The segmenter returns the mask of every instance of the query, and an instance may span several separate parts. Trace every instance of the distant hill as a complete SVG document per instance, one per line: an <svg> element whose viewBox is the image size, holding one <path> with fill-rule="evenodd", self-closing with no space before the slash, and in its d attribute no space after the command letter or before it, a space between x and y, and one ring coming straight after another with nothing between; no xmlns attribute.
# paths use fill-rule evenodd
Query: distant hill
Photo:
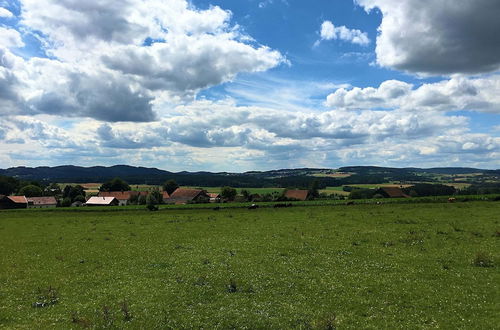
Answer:
<svg viewBox="0 0 500 330"><path fill-rule="evenodd" d="M67 166L45 167L16 167L5 169L0 169L0 175L15 177L22 180L31 180L67 183L103 182L114 177L119 177L132 184L160 184L171 178L182 185L197 186L217 186L250 187L308 187L313 180L319 181L320 187L362 183L376 184L393 181L419 182L423 181L430 182L435 181L437 176L466 174L482 174L490 176L500 176L500 170L488 170L456 167L423 169L419 168L398 168L367 166L350 166L337 169L317 169L311 168L289 169L283 169L267 171L251 171L243 173L234 173L222 172L218 173L206 172L171 172L155 168L137 167L127 165L83 167L68 165ZM334 177L339 172L351 174L345 177Z"/></svg>

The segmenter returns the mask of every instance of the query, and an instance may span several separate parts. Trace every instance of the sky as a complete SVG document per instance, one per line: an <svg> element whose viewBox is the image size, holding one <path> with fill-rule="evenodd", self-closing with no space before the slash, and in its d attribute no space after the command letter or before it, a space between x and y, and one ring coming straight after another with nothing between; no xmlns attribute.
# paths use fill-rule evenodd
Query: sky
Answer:
<svg viewBox="0 0 500 330"><path fill-rule="evenodd" d="M500 1L496 0L191 0L0 0L0 167L73 165L86 166L123 164L159 168L172 171L225 171L236 172L304 167L331 168L353 165L368 165L398 167L433 167L460 166L500 169L500 15Z"/></svg>

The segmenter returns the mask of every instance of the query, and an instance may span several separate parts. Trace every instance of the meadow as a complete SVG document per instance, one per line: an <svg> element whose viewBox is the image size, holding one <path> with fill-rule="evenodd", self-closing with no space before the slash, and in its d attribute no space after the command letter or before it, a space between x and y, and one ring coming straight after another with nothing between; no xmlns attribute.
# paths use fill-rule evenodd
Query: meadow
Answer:
<svg viewBox="0 0 500 330"><path fill-rule="evenodd" d="M200 209L164 208L157 212L126 208L114 208L112 213L90 208L68 209L0 211L0 327L20 329L45 328L221 328L331 329L336 328L444 328L493 329L500 324L499 266L500 202L475 201L456 203L375 204L303 206L249 210L244 208Z"/></svg>

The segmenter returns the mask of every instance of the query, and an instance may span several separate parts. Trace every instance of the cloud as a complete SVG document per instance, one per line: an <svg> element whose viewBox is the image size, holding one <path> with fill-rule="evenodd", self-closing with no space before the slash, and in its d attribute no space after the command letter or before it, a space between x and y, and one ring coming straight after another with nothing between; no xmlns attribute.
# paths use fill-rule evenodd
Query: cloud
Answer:
<svg viewBox="0 0 500 330"><path fill-rule="evenodd" d="M337 39L345 41L364 46L368 45L370 42L367 33L361 31L357 29L350 29L345 26L336 27L332 22L327 20L322 23L320 32L321 40L335 40Z"/></svg>
<svg viewBox="0 0 500 330"><path fill-rule="evenodd" d="M24 43L21 36L19 32L13 29L6 28L0 26L0 46L2 46L8 48L16 48L23 47Z"/></svg>
<svg viewBox="0 0 500 330"><path fill-rule="evenodd" d="M76 2L72 0L51 1L45 0L21 0L20 29L38 37L48 58L22 58L5 49L1 51L16 65L3 65L0 69L0 85L5 85L7 89L0 96L0 112L14 114L55 114L68 117L87 117L109 122L126 121L140 122L153 121L158 118L155 106L159 104L174 104L191 100L202 90L232 80L241 72L251 73L265 71L287 61L279 52L258 44L230 23L231 13L215 6L205 10L197 10L185 0L172 0L167 4L159 0L127 0L118 4L114 1L92 1ZM0 28L0 39L6 48L19 47L23 43L17 30Z"/></svg>
<svg viewBox="0 0 500 330"><path fill-rule="evenodd" d="M10 18L14 16L10 11L5 8L1 7L0 8L0 17L3 18Z"/></svg>
<svg viewBox="0 0 500 330"><path fill-rule="evenodd" d="M469 110L500 114L500 74L481 78L471 78L455 77L435 83L426 83L417 88L410 84L395 80L389 80L384 82L377 88L370 87L364 88L355 87L350 89L342 88L327 96L326 105L333 108L344 109L397 109L423 111L450 111Z"/></svg>
<svg viewBox="0 0 500 330"><path fill-rule="evenodd" d="M363 7L368 11L378 8L383 16L376 45L377 63L383 66L411 72L434 75L462 73L473 74L496 71L500 68L500 19L500 2L488 0L463 0L458 2L453 0L408 0L404 1L396 0L356 0L357 4Z"/></svg>

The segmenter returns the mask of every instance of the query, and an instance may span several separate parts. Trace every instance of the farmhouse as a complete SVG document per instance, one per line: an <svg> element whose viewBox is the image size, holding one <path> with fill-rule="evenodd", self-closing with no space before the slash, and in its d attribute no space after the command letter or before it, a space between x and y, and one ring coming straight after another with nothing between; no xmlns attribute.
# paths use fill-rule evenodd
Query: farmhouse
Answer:
<svg viewBox="0 0 500 330"><path fill-rule="evenodd" d="M127 205L131 197L134 196L139 195L139 192L135 191L112 191L108 192L100 192L98 193L98 197L113 197L117 199L119 203L118 205L122 206L123 205Z"/></svg>
<svg viewBox="0 0 500 330"><path fill-rule="evenodd" d="M54 196L50 196L46 197L28 197L27 200L28 204L27 207L30 208L53 208L57 206L57 201Z"/></svg>
<svg viewBox="0 0 500 330"><path fill-rule="evenodd" d="M27 208L28 202L25 196L0 196L0 209L4 209L23 208Z"/></svg>
<svg viewBox="0 0 500 330"><path fill-rule="evenodd" d="M406 198L410 197L410 196L404 193L401 188L397 187L380 187L376 192L376 194L380 194L386 198Z"/></svg>
<svg viewBox="0 0 500 330"><path fill-rule="evenodd" d="M114 197L101 197L95 196L90 198L89 198L86 203L87 206L115 206L119 205L119 200Z"/></svg>
<svg viewBox="0 0 500 330"><path fill-rule="evenodd" d="M285 197L289 199L291 199L303 201L307 200L309 197L309 191L307 190L287 190L284 194Z"/></svg>
<svg viewBox="0 0 500 330"><path fill-rule="evenodd" d="M192 203L196 203L207 202L210 198L204 190L196 189L181 188L177 188L170 196L169 203L181 204Z"/></svg>

